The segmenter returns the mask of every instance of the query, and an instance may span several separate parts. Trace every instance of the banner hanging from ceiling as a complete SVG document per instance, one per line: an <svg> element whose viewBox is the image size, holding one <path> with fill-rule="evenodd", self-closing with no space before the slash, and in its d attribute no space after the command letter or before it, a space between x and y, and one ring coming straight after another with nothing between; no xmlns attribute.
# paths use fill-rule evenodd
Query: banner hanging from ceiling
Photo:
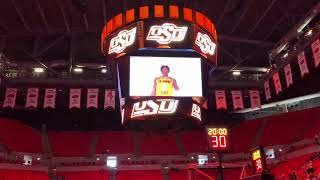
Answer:
<svg viewBox="0 0 320 180"><path fill-rule="evenodd" d="M50 108L55 109L56 93L56 89L54 88L46 88L45 90L44 105L43 104L44 108Z"/></svg>

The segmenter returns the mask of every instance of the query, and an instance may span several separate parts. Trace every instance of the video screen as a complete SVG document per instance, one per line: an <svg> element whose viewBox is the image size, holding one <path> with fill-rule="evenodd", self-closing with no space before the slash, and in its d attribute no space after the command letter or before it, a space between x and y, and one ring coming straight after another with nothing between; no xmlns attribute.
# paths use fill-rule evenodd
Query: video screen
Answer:
<svg viewBox="0 0 320 180"><path fill-rule="evenodd" d="M152 96L195 97L202 97L202 83L201 62L201 58L177 57L156 57L134 56L130 56L130 83L129 92L130 96Z"/></svg>

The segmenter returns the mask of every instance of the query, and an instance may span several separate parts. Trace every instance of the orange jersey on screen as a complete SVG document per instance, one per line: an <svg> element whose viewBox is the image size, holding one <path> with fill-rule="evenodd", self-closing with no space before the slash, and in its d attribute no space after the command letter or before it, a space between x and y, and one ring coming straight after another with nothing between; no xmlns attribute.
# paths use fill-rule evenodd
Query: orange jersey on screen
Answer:
<svg viewBox="0 0 320 180"><path fill-rule="evenodd" d="M156 96L173 96L173 79L168 77L160 77L156 79Z"/></svg>

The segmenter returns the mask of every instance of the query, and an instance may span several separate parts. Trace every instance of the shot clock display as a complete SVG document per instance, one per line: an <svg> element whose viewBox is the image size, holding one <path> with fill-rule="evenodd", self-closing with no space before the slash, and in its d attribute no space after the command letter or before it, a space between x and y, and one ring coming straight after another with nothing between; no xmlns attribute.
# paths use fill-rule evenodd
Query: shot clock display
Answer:
<svg viewBox="0 0 320 180"><path fill-rule="evenodd" d="M264 151L264 148L260 146L259 146L255 148L251 151L251 156L253 164L253 170L255 174L259 174L263 172L266 168L266 159Z"/></svg>
<svg viewBox="0 0 320 180"><path fill-rule="evenodd" d="M207 139L208 143L209 150L214 151L225 151L230 149L230 133L228 129L229 128L221 127L207 127L206 130Z"/></svg>

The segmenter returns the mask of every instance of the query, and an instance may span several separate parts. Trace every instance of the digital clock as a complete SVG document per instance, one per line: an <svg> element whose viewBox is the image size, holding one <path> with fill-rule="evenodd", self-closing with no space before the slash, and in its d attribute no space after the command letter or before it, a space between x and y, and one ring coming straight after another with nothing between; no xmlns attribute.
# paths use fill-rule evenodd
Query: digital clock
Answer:
<svg viewBox="0 0 320 180"><path fill-rule="evenodd" d="M253 165L253 170L255 174L259 174L263 172L264 170L265 172L266 166L266 156L265 158L264 148L260 146L259 146L255 148L251 151L251 157Z"/></svg>
<svg viewBox="0 0 320 180"><path fill-rule="evenodd" d="M229 128L221 127L207 127L206 129L206 133L207 137L208 145L209 150L214 151L225 151L230 149L230 133L228 129Z"/></svg>

